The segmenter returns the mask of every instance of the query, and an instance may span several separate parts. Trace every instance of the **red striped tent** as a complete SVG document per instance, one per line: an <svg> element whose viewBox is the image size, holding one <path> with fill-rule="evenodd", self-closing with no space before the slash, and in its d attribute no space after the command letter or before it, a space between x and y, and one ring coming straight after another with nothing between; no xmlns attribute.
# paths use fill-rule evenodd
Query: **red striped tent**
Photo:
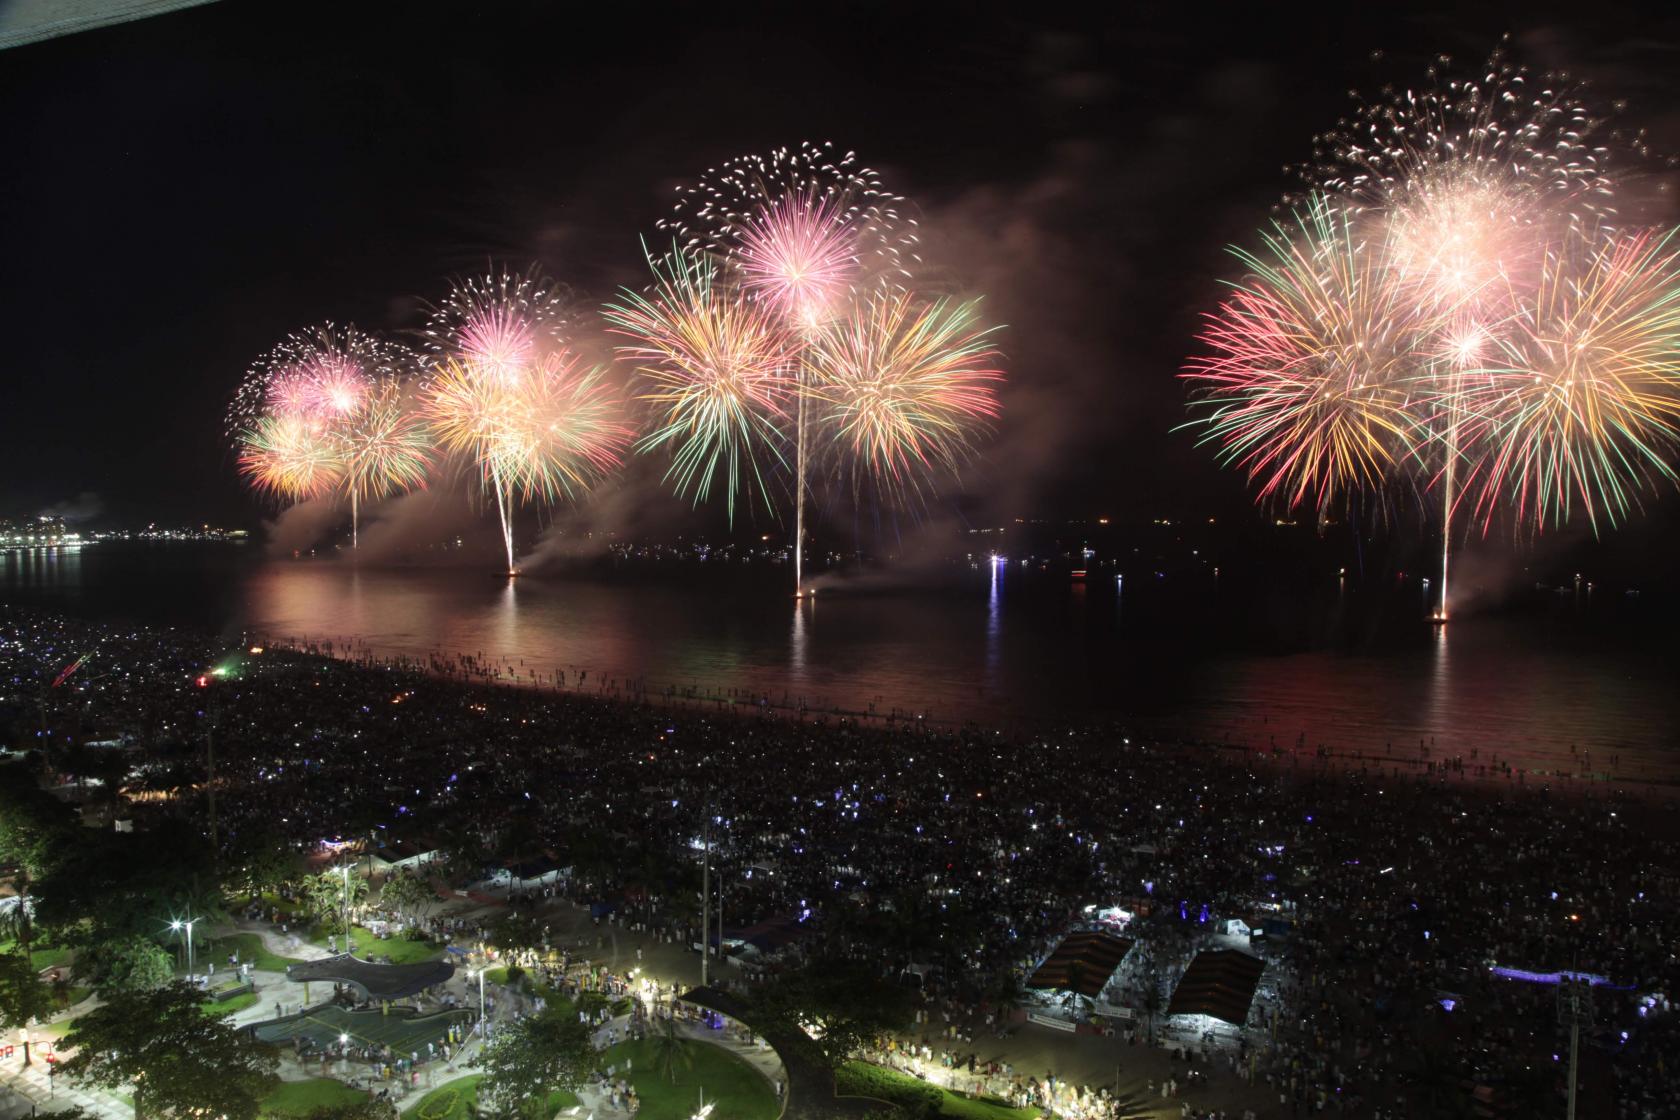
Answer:
<svg viewBox="0 0 1680 1120"><path fill-rule="evenodd" d="M1105 987L1113 973L1133 947L1134 941L1099 931L1080 931L1068 935L1032 975L1027 984L1028 988L1075 992L1092 999Z"/></svg>

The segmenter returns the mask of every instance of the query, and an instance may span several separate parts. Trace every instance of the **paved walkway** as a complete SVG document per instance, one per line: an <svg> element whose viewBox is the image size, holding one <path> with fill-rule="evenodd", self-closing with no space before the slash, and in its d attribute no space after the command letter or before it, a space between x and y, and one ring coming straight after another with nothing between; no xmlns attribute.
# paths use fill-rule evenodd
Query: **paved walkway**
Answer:
<svg viewBox="0 0 1680 1120"><path fill-rule="evenodd" d="M52 1078L48 1073L49 1065L36 1052L29 1068L22 1067L22 1050L20 1046L11 1059L0 1059L0 1116L7 1120L79 1106L92 1114L128 1120L134 1115L132 1107L115 1095L102 1090L78 1088L66 1078Z"/></svg>
<svg viewBox="0 0 1680 1120"><path fill-rule="evenodd" d="M1252 1086L1223 1069L1199 1068L1209 1075L1207 1084L1169 1099L1159 1097L1159 1085L1170 1076L1184 1082L1185 1063L1173 1061L1165 1050L1089 1034L1073 1035L1028 1023L1012 1031L1007 1038L977 1037L972 1044L957 1044L963 1053L975 1052L977 1062L1008 1061L1018 1072L1042 1077L1051 1071L1063 1082L1117 1088L1130 1117L1165 1119L1179 1116L1184 1102L1203 1110L1256 1108L1263 1120L1287 1115L1263 1086ZM586 909L557 898L538 905L536 912L550 927L551 943L617 973L632 969L666 987L694 988L700 983L700 960L695 952L607 921L596 923ZM72 1103L114 1120L132 1120L132 1108L114 1095L49 1084L42 1061L26 1073L16 1057L0 1060L0 1090L11 1089L11 1097L0 1095L0 1120L28 1114L24 1101L44 1110ZM229 1017L231 1024L244 1026L274 1018L277 1004L287 1012L321 1000L331 989L294 982L281 973L253 970L260 997L258 1003ZM238 921L234 928L259 935L271 953L299 959L318 959L331 953L259 922ZM420 1091L463 1074L479 1047L475 1039L451 1062L435 1062L421 1068ZM772 1050L768 1058L706 1031L707 1041L731 1048L775 1085L780 1062ZM521 997L489 985L493 1019L505 1017L522 1005ZM447 987L461 1006L476 1006L478 991L460 970ZM580 1096L600 1120L622 1120L605 1106L605 1094L587 1090ZM713 984L739 980L737 968L726 963L712 969ZM319 1076L319 1067L302 1068L288 1062L281 1074L288 1079ZM504 905L488 895L483 899L459 900L453 911ZM939 1033L937 1021L911 1033L910 1042ZM944 1072L936 1067L927 1071L937 1079ZM936 1050L941 1040L929 1037Z"/></svg>

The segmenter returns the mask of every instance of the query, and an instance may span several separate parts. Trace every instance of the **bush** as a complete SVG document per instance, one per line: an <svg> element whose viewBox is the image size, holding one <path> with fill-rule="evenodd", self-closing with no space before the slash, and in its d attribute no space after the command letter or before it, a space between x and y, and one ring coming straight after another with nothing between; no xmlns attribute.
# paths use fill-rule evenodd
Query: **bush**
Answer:
<svg viewBox="0 0 1680 1120"><path fill-rule="evenodd" d="M416 1120L446 1120L456 1109L462 1095L461 1088L446 1086L432 1093L428 1097L415 1111Z"/></svg>
<svg viewBox="0 0 1680 1120"><path fill-rule="evenodd" d="M428 935L422 928L415 926L410 926L405 928L402 935L404 939L417 942L424 942L429 941Z"/></svg>

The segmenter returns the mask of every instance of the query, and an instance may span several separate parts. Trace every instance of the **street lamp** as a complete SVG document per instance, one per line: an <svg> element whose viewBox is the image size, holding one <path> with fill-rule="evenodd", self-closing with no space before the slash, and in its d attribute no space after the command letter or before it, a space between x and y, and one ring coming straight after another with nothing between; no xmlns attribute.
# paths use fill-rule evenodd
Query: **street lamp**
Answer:
<svg viewBox="0 0 1680 1120"><path fill-rule="evenodd" d="M343 893L342 918L345 952L350 953L352 946L348 913L348 879L351 868L347 863L334 870L340 873L343 879Z"/></svg>
<svg viewBox="0 0 1680 1120"><path fill-rule="evenodd" d="M171 931L179 932L184 928L186 932L188 979L189 983L193 983L195 979L192 934L194 924L200 919L190 919L186 920L172 920L170 926Z"/></svg>

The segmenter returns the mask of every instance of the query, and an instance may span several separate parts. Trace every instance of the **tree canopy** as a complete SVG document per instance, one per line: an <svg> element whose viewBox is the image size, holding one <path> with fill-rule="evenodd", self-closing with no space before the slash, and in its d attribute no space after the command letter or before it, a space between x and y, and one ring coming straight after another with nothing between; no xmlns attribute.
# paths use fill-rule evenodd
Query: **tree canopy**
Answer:
<svg viewBox="0 0 1680 1120"><path fill-rule="evenodd" d="M43 1018L54 1010L54 1002L49 987L40 980L39 974L27 956L21 953L0 954L0 1029L6 1030L27 1025L33 1018Z"/></svg>
<svg viewBox="0 0 1680 1120"><path fill-rule="evenodd" d="M231 1120L257 1120L263 1099L277 1083L278 1058L271 1048L201 1010L203 995L178 982L152 991L116 993L101 1006L77 1018L63 1042L76 1053L59 1068L70 1079L108 1089L131 1091L137 1120L165 1117L216 1116Z"/></svg>
<svg viewBox="0 0 1680 1120"><path fill-rule="evenodd" d="M813 961L802 969L775 978L758 993L755 1002L764 1019L784 1027L795 1038L810 1038L812 1056L830 1068L836 1068L865 1044L885 1032L905 1030L911 1022L911 1005L909 991L882 978L873 967L844 958Z"/></svg>
<svg viewBox="0 0 1680 1120"><path fill-rule="evenodd" d="M595 1068L599 1057L593 1046L590 1028L580 1021L575 1009L561 1000L541 1013L503 1026L483 1051L479 1062L485 1072L479 1090L480 1098L496 1109L532 1116L544 1106L551 1089L575 1090Z"/></svg>

